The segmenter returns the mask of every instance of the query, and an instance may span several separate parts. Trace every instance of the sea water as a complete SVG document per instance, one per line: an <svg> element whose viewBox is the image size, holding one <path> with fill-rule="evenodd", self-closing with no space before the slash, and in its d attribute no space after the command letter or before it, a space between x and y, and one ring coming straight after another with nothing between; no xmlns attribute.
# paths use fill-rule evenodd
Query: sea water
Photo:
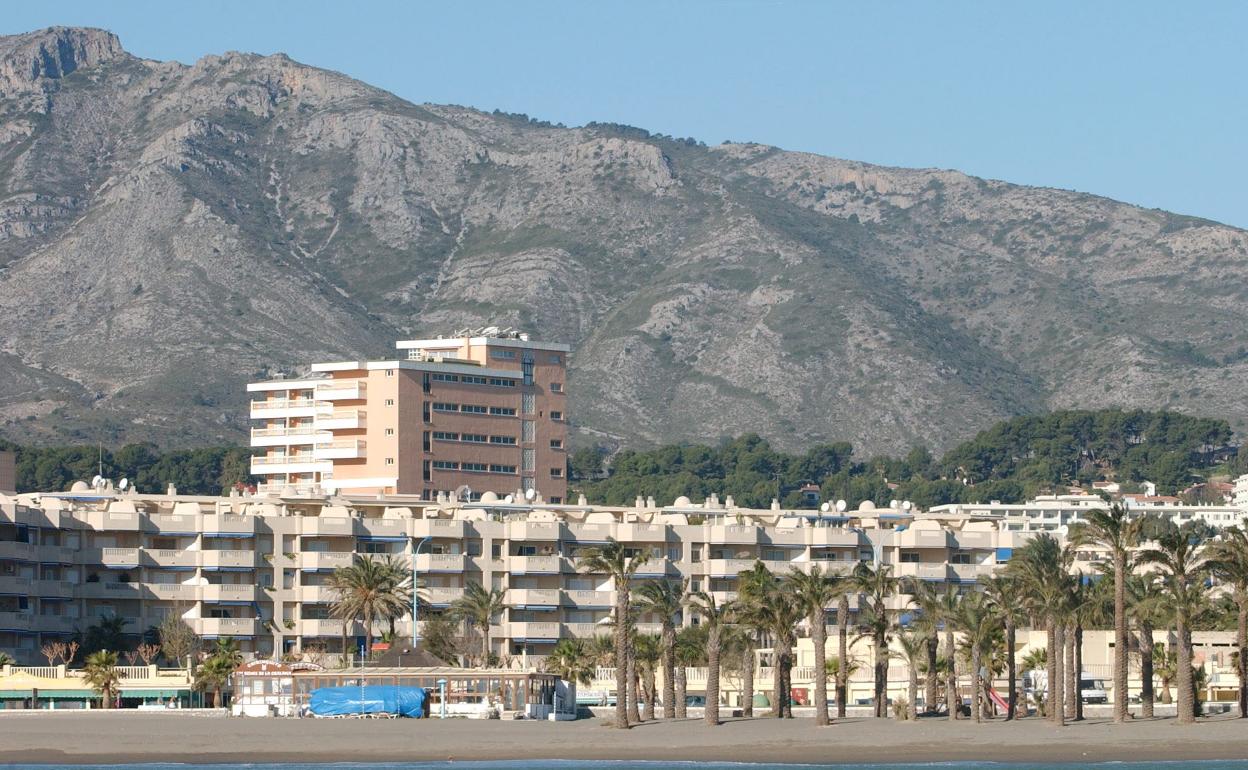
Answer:
<svg viewBox="0 0 1248 770"><path fill-rule="evenodd" d="M8 764L0 763L0 768L7 770L189 770L326 770L617 770L812 770L935 770L964 768L982 770L1070 770L1074 768L1092 768L1108 770L1248 770L1248 760L1159 761L1155 763L976 763L965 761L953 763L895 763L831 765L809 764L721 763L696 763L689 761L585 760L564 759L527 760L439 761L432 763L350 763L218 764L194 765L160 763L104 765Z"/></svg>

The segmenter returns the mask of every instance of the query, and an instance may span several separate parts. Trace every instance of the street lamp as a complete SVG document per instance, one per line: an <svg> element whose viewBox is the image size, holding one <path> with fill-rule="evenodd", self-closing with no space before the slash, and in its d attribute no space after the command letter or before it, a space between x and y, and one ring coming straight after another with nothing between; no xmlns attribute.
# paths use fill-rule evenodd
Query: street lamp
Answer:
<svg viewBox="0 0 1248 770"><path fill-rule="evenodd" d="M432 536L427 536L414 544L411 560L412 580L412 647L414 653L419 643L418 621L419 617L418 570L418 556L421 546L428 544L432 540Z"/></svg>

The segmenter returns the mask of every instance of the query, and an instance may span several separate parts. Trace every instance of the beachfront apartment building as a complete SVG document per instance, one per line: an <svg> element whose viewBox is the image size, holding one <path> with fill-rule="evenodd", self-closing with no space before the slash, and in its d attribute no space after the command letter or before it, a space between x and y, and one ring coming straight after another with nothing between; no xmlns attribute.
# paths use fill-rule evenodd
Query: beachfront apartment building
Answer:
<svg viewBox="0 0 1248 770"><path fill-rule="evenodd" d="M996 501L981 503L960 503L935 506L928 513L939 516L970 516L978 519L996 521L1004 530L1020 532L1047 531L1057 533L1080 521L1092 510L1106 508L1109 504L1100 496L1092 494L1067 494L1063 495L1042 495L1022 503L1003 503ZM1243 527L1248 521L1248 505L1185 504L1172 497L1124 495L1121 500L1133 514L1162 516L1181 526L1187 522L1200 521L1216 528L1235 526Z"/></svg>
<svg viewBox="0 0 1248 770"><path fill-rule="evenodd" d="M251 473L261 479L258 492L328 492L415 495L427 501L450 497L475 498L486 492L559 504L566 498L567 398L567 344L537 342L518 330L488 327L456 331L451 337L398 341L399 357L382 361L343 361L311 364L308 376L250 383L251 446L258 452L251 462Z"/></svg>
<svg viewBox="0 0 1248 770"><path fill-rule="evenodd" d="M994 571L1024 533L1004 532L993 522L964 517L932 518L897 509L877 510L867 502L858 510L829 516L815 511L750 510L711 500L695 504L681 497L671 506L610 507L509 501L487 491L475 502L423 500L420 495L278 495L214 497L155 495L86 488L75 491L0 497L0 648L24 662L37 658L40 646L114 614L127 620L126 632L137 636L172 612L182 617L204 638L233 636L248 653L264 657L313 647L337 652L345 629L329 612L334 596L327 583L334 569L351 564L357 555L389 555L416 568L426 612L444 609L472 582L505 591L507 606L492 633L493 652L506 657L541 656L563 636L590 637L608 633L615 592L610 577L578 571L577 557L612 538L651 555L637 579L688 578L691 589L711 591L721 602L735 597L738 573L760 560L777 573L820 567L845 574L861 561L891 564L898 575L969 586ZM409 616L395 625L401 638L412 634ZM363 630L348 626L351 648L357 648ZM642 631L657 630L658 618L641 618Z"/></svg>

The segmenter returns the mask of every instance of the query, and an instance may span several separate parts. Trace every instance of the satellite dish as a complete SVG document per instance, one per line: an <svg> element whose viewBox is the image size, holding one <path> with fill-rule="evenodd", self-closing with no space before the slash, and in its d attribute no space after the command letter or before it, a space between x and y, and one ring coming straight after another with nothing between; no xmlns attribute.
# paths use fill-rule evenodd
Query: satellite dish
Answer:
<svg viewBox="0 0 1248 770"><path fill-rule="evenodd" d="M456 500L463 501L470 501L472 492L468 485L462 485L455 490Z"/></svg>
<svg viewBox="0 0 1248 770"><path fill-rule="evenodd" d="M525 490L524 495L526 501L532 502L536 496L536 489L530 488Z"/></svg>
<svg viewBox="0 0 1248 770"><path fill-rule="evenodd" d="M827 502L821 503L820 510L822 512L829 512L831 508L830 504Z"/></svg>
<svg viewBox="0 0 1248 770"><path fill-rule="evenodd" d="M507 504L511 504L514 503L514 495L509 494L504 497L503 502Z"/></svg>
<svg viewBox="0 0 1248 770"><path fill-rule="evenodd" d="M118 486L119 490L123 491L127 489L129 485L128 478L123 477L119 482Z"/></svg>
<svg viewBox="0 0 1248 770"><path fill-rule="evenodd" d="M841 499L836 501L835 507L838 512L843 512L847 510L847 502L843 499Z"/></svg>
<svg viewBox="0 0 1248 770"><path fill-rule="evenodd" d="M902 503L902 508L906 511L912 510L913 506L912 501L907 500Z"/></svg>
<svg viewBox="0 0 1248 770"><path fill-rule="evenodd" d="M97 474L92 479L92 487L99 488L103 486L104 480L102 476Z"/></svg>

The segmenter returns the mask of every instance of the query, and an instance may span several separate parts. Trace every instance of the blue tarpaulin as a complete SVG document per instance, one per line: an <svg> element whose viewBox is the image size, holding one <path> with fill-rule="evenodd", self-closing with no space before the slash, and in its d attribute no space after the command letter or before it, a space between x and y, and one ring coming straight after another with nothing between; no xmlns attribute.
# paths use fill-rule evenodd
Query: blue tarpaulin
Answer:
<svg viewBox="0 0 1248 770"><path fill-rule="evenodd" d="M391 714L404 717L423 718L427 693L424 687L369 685L365 686L347 686L318 688L311 692L308 709L317 717L360 715L367 714Z"/></svg>

